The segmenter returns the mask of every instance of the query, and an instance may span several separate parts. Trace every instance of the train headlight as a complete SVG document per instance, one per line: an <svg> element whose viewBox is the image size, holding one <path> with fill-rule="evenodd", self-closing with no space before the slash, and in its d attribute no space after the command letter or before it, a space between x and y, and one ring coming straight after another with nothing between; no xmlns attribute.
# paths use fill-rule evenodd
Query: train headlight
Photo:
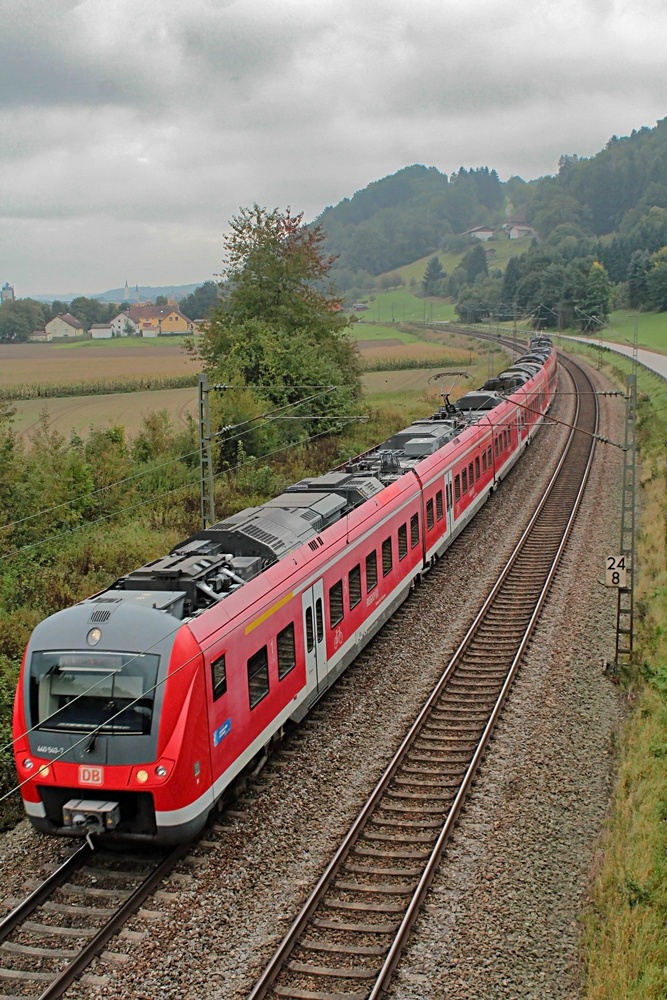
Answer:
<svg viewBox="0 0 667 1000"><path fill-rule="evenodd" d="M34 762L29 758L25 758L22 763L23 767L27 770L31 770L34 766Z"/></svg>
<svg viewBox="0 0 667 1000"><path fill-rule="evenodd" d="M94 646L98 644L101 638L102 634L99 628L95 627L90 630L87 635L87 642L90 646Z"/></svg>
<svg viewBox="0 0 667 1000"><path fill-rule="evenodd" d="M148 773L145 769L141 769L136 772L136 778L137 782L143 784L148 780Z"/></svg>
<svg viewBox="0 0 667 1000"><path fill-rule="evenodd" d="M43 765L39 770L39 775L45 778L49 777L50 771L50 767L47 765Z"/></svg>

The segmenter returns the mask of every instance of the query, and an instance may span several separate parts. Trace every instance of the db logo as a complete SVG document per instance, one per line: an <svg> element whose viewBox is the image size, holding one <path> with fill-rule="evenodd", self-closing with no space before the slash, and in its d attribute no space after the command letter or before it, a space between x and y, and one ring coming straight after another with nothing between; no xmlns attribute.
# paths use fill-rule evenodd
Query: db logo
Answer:
<svg viewBox="0 0 667 1000"><path fill-rule="evenodd" d="M334 648L338 649L341 644L343 643L344 637L342 630L338 628L335 633L334 640Z"/></svg>
<svg viewBox="0 0 667 1000"><path fill-rule="evenodd" d="M103 785L103 768L90 766L80 766L79 771L79 783L98 785Z"/></svg>

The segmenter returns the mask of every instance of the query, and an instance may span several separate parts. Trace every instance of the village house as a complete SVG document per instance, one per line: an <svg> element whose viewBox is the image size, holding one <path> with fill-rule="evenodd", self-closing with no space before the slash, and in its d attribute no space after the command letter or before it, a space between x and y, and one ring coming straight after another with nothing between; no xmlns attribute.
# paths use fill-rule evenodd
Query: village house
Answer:
<svg viewBox="0 0 667 1000"><path fill-rule="evenodd" d="M139 333L143 336L150 336L176 334L190 334L194 333L192 321L183 315L178 308L172 305L161 306L147 305L131 305L129 311L128 316L136 325Z"/></svg>
<svg viewBox="0 0 667 1000"><path fill-rule="evenodd" d="M123 311L113 318L110 323L114 337L124 337L137 334L138 330L136 323L129 317L128 313Z"/></svg>
<svg viewBox="0 0 667 1000"><path fill-rule="evenodd" d="M43 330L35 330L30 334L28 338L29 342L51 342L52 338L51 334L42 329Z"/></svg>
<svg viewBox="0 0 667 1000"><path fill-rule="evenodd" d="M70 338L82 335L85 331L82 323L69 313L61 313L45 325L45 331L53 337L60 338L66 337Z"/></svg>

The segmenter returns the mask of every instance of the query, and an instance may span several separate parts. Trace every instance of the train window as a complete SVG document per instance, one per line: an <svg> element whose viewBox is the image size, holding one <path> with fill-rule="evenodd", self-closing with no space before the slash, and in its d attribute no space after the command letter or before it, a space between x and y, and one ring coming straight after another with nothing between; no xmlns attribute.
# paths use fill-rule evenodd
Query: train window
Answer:
<svg viewBox="0 0 667 1000"><path fill-rule="evenodd" d="M451 483L446 485L446 505L448 510L451 510L452 506L452 488Z"/></svg>
<svg viewBox="0 0 667 1000"><path fill-rule="evenodd" d="M495 436L495 455L497 459L499 456L499 438Z"/></svg>
<svg viewBox="0 0 667 1000"><path fill-rule="evenodd" d="M487 462L486 451L482 451L482 473L485 473L487 469Z"/></svg>
<svg viewBox="0 0 667 1000"><path fill-rule="evenodd" d="M314 645L314 633L312 609L309 606L306 610L305 618L306 630L306 644L308 652L312 652Z"/></svg>
<svg viewBox="0 0 667 1000"><path fill-rule="evenodd" d="M317 637L317 642L320 643L324 640L324 627L323 604L322 599L318 598L316 601L316 608L315 613Z"/></svg>
<svg viewBox="0 0 667 1000"><path fill-rule="evenodd" d="M419 518L417 513L411 517L410 525L411 537L411 547L413 548L417 546L419 542Z"/></svg>
<svg viewBox="0 0 667 1000"><path fill-rule="evenodd" d="M472 490L474 482L473 468L473 464L471 461L468 468L469 472L469 481L470 489Z"/></svg>
<svg viewBox="0 0 667 1000"><path fill-rule="evenodd" d="M288 626L278 633L276 642L277 648L278 672L279 679L282 680L296 665L294 624L290 623Z"/></svg>
<svg viewBox="0 0 667 1000"><path fill-rule="evenodd" d="M211 669L213 696L214 701L223 695L227 690L226 671L225 654L223 654L211 662Z"/></svg>
<svg viewBox="0 0 667 1000"><path fill-rule="evenodd" d="M391 572L393 563L392 550L392 540L390 536L382 542L382 562L383 576L387 576Z"/></svg>
<svg viewBox="0 0 667 1000"><path fill-rule="evenodd" d="M487 455L488 456L487 463L489 468L493 467L492 466L492 449L491 445L489 445Z"/></svg>
<svg viewBox="0 0 667 1000"><path fill-rule="evenodd" d="M366 583L367 593L371 592L377 585L378 580L377 571L377 555L375 551L372 551L366 558Z"/></svg>
<svg viewBox="0 0 667 1000"><path fill-rule="evenodd" d="M426 508L426 512L427 530L431 530L434 525L434 513L433 500L432 498L427 501Z"/></svg>
<svg viewBox="0 0 667 1000"><path fill-rule="evenodd" d="M269 692L268 655L267 647L263 646L260 650L251 657L247 662L247 670L248 680L250 709L254 708Z"/></svg>
<svg viewBox="0 0 667 1000"><path fill-rule="evenodd" d="M480 459L478 455L475 459L475 477L476 481L479 480L480 476Z"/></svg>
<svg viewBox="0 0 667 1000"><path fill-rule="evenodd" d="M159 655L128 652L83 652L38 651L32 654L30 669L30 697L33 722L42 730L82 734L93 733L150 734L159 659Z"/></svg>
<svg viewBox="0 0 667 1000"><path fill-rule="evenodd" d="M408 551L407 530L407 524L402 524L398 530L398 550L399 562L406 557Z"/></svg>
<svg viewBox="0 0 667 1000"><path fill-rule="evenodd" d="M341 580L331 587L329 593L330 628L334 628L343 618L343 586Z"/></svg>
<svg viewBox="0 0 667 1000"><path fill-rule="evenodd" d="M443 494L441 490L436 492L435 500L436 502L436 514L437 520L441 520L443 517Z"/></svg>
<svg viewBox="0 0 667 1000"><path fill-rule="evenodd" d="M507 430L503 428L503 449L507 449Z"/></svg>
<svg viewBox="0 0 667 1000"><path fill-rule="evenodd" d="M460 476L456 474L454 483L455 487L455 498L457 502L460 500L461 495Z"/></svg>
<svg viewBox="0 0 667 1000"><path fill-rule="evenodd" d="M463 494L467 494L467 469L464 467L462 471L462 490Z"/></svg>
<svg viewBox="0 0 667 1000"><path fill-rule="evenodd" d="M350 572L348 577L349 599L349 606L351 610L361 602L361 574L360 565L356 565Z"/></svg>

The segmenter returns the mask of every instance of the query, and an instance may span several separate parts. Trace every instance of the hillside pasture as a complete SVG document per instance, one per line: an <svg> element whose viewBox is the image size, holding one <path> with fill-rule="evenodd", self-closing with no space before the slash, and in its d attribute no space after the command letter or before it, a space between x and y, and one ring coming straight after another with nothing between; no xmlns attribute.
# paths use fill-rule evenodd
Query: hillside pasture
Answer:
<svg viewBox="0 0 667 1000"><path fill-rule="evenodd" d="M425 323L431 321L452 321L457 318L453 303L437 297L422 298L403 288L374 293L363 296L361 300L368 304L369 310L356 314L359 322L354 326L359 327L369 324L396 323ZM362 337L363 333L355 332L356 337Z"/></svg>
<svg viewBox="0 0 667 1000"><path fill-rule="evenodd" d="M420 287L428 261L436 254L445 271L449 274L458 267L466 251L461 252L437 251L415 261L386 273L400 275L407 285L413 277ZM504 270L510 258L525 253L532 241L531 237L525 237L521 239L511 240L504 235L481 243L484 247L489 249L493 248L496 252L495 258L489 262L489 269L498 268ZM469 249L477 244L471 240ZM379 275L377 281L381 280L384 275Z"/></svg>

